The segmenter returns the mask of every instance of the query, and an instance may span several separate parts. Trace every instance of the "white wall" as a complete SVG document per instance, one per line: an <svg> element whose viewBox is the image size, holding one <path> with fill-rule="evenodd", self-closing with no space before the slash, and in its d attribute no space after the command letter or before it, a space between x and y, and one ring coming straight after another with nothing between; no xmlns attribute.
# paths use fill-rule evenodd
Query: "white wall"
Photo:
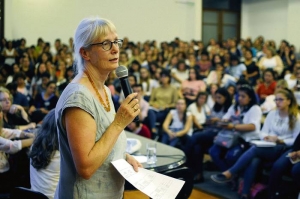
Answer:
<svg viewBox="0 0 300 199"><path fill-rule="evenodd" d="M202 3L190 1L186 2L178 2L175 0L115 0L108 1L100 0L24 0L5 0L5 37L8 39L18 39L22 37L27 38L27 45L36 44L37 38L41 37L46 41L53 43L56 38L60 38L66 43L70 37L72 37L78 24L83 18L91 16L98 16L110 19L116 25L118 32L120 38L127 36L130 40L143 42L149 39L154 39L158 41L171 41L177 36L184 40L201 39L201 29Z"/></svg>
<svg viewBox="0 0 300 199"><path fill-rule="evenodd" d="M281 40L285 39L296 46L299 50L300 44L300 36L299 38L300 28L299 23L296 21L299 20L300 14L300 0L243 0L242 4L241 27L241 37L244 38L250 37L253 39L260 35L264 36L268 40L275 40L277 47Z"/></svg>

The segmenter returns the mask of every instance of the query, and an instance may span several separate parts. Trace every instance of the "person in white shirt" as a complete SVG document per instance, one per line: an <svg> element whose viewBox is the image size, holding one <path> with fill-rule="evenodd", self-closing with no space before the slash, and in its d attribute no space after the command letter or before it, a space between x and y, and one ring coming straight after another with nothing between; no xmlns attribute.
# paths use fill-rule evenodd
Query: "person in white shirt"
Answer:
<svg viewBox="0 0 300 199"><path fill-rule="evenodd" d="M153 89L158 87L159 86L159 82L156 80L151 78L149 70L146 68L141 68L140 71L140 82L138 83L142 84L143 88L144 94L148 100L149 101L151 93Z"/></svg>
<svg viewBox="0 0 300 199"><path fill-rule="evenodd" d="M206 122L206 118L209 114L210 116L210 109L207 105L206 103L208 94L205 92L199 92L196 98L194 103L190 104L187 109L187 111L191 113L193 118L193 126L195 130L203 129L203 127L202 125Z"/></svg>
<svg viewBox="0 0 300 199"><path fill-rule="evenodd" d="M232 76L235 77L236 80L238 80L242 77L246 77L247 75L247 70L246 66L242 63L239 63L239 58L237 56L233 55L231 55L230 60L230 65L226 70L227 73Z"/></svg>
<svg viewBox="0 0 300 199"><path fill-rule="evenodd" d="M195 174L194 178L194 182L201 182L204 180L203 171L203 163L204 155L213 144L213 141L218 132L222 129L215 124L225 115L232 103L232 100L226 88L220 88L215 92L216 98L216 102L211 110L211 114L205 117L206 122L201 125L202 129L194 131L192 136L186 143L184 151L186 155L187 159L187 166L192 169ZM201 100L203 104L204 100Z"/></svg>
<svg viewBox="0 0 300 199"><path fill-rule="evenodd" d="M226 114L222 118L223 121L228 122L220 125L224 130L231 130L237 132L240 136L240 140L239 144L228 149L222 146L215 144L210 148L209 153L214 163L218 166L220 170L225 171L238 160L240 156L248 147L250 141L254 139L258 139L260 130L262 113L260 108L257 104L257 101L255 93L252 87L246 84L240 86L238 90L239 97L237 102L229 108ZM224 156L219 154L227 154Z"/></svg>
<svg viewBox="0 0 300 199"><path fill-rule="evenodd" d="M233 76L225 73L224 66L222 63L217 63L216 66L216 70L211 70L206 80L207 85L213 84L217 84L221 87L226 87L230 84L236 84L234 83L238 80Z"/></svg>
<svg viewBox="0 0 300 199"><path fill-rule="evenodd" d="M271 163L276 161L287 149L287 147L291 147L299 133L300 125L300 119L298 111L298 108L295 97L292 91L286 88L284 89L280 89L276 91L275 98L277 110L273 110L268 114L263 127L260 134L260 139L268 142L272 142L277 144L273 147L258 147L254 145L246 151L232 167L225 171L221 174L212 175L211 177L215 182L222 183L230 181L235 176L239 174L243 171L245 171L244 176L244 184L242 192L242 198L248 198L250 191L251 186L255 179L255 174L257 173L257 169L261 161L266 161Z"/></svg>
<svg viewBox="0 0 300 199"><path fill-rule="evenodd" d="M263 47L265 48L264 50L266 54L266 56L262 57L259 61L257 65L262 71L268 68L272 68L275 72L276 71L279 76L280 76L284 68L283 63L281 59L276 53L275 49L274 49L271 47Z"/></svg>
<svg viewBox="0 0 300 199"><path fill-rule="evenodd" d="M163 123L163 130L164 132L162 138L162 143L167 144L171 146L176 146L179 142L180 140L182 145L184 145L187 138L192 130L192 114L186 111L186 104L184 99L178 99L176 103L176 109L171 109Z"/></svg>
<svg viewBox="0 0 300 199"><path fill-rule="evenodd" d="M276 102L274 101L275 99L275 94L271 95L268 95L263 103L263 104L260 105L261 108L263 113L265 114L276 108ZM287 84L286 80L280 79L282 80L279 80L276 84L276 88L275 93L277 89L281 89L288 88L288 84Z"/></svg>
<svg viewBox="0 0 300 199"><path fill-rule="evenodd" d="M31 189L42 193L50 199L54 198L55 191L59 180L60 170L60 156L58 139L57 128L55 121L55 110L53 109L47 114L43 120L42 126L38 129L36 138L33 143L29 155L31 164L30 165L30 177Z"/></svg>
<svg viewBox="0 0 300 199"><path fill-rule="evenodd" d="M175 88L180 88L181 84L184 80L188 79L189 75L189 72L188 67L182 59L181 61L179 61L176 67L176 68L171 69L172 82L171 82L173 86L177 87Z"/></svg>

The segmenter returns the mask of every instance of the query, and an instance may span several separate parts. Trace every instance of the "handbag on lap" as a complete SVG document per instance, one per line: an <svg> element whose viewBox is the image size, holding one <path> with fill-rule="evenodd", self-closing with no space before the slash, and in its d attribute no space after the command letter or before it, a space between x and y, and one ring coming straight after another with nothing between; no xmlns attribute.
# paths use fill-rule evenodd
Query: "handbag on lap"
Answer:
<svg viewBox="0 0 300 199"><path fill-rule="evenodd" d="M238 132L232 130L222 129L217 135L214 141L214 143L218 145L229 149L239 144L239 138L240 136Z"/></svg>

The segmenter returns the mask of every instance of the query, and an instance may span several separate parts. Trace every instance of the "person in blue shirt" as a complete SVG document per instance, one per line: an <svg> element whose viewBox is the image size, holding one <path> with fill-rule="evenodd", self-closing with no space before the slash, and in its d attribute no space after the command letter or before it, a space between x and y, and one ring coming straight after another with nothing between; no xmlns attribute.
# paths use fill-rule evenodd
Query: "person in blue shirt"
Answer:
<svg viewBox="0 0 300 199"><path fill-rule="evenodd" d="M9 90L13 97L13 104L17 104L22 106L25 110L28 110L29 106L29 102L26 96L23 94L17 91L17 84L14 83L10 83L6 85L6 88Z"/></svg>

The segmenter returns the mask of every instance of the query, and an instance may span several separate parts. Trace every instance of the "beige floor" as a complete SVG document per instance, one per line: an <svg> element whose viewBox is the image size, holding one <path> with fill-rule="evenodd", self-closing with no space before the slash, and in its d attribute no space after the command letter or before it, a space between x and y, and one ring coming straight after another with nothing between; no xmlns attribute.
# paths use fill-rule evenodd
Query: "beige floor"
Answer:
<svg viewBox="0 0 300 199"><path fill-rule="evenodd" d="M124 195L124 199L148 199L150 198L146 195L139 191L125 191ZM205 193L195 189L194 188L190 197L188 198L190 199L220 199L216 197Z"/></svg>

